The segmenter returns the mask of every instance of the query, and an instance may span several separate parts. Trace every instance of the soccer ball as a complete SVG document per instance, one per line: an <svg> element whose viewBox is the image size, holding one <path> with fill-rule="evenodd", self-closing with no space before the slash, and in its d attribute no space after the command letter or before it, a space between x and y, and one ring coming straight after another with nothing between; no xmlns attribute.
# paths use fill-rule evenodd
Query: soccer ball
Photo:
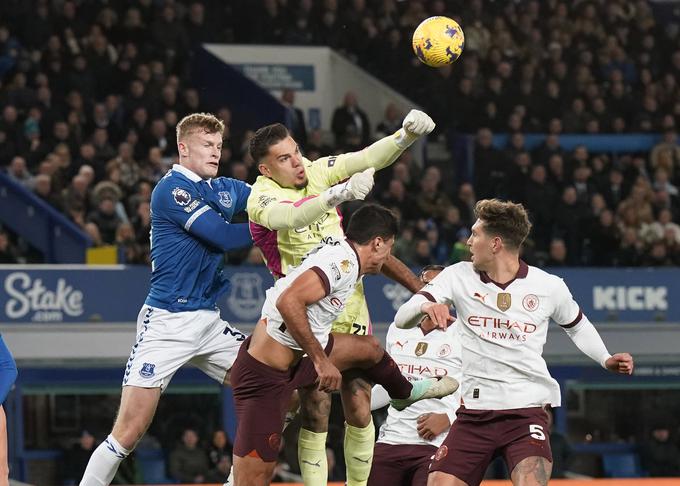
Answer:
<svg viewBox="0 0 680 486"><path fill-rule="evenodd" d="M456 61L463 51L465 42L463 30L457 22L447 17L441 16L435 16L427 19L420 23L414 32L412 42L413 49L418 58L425 64L432 67L439 67L450 64Z"/></svg>

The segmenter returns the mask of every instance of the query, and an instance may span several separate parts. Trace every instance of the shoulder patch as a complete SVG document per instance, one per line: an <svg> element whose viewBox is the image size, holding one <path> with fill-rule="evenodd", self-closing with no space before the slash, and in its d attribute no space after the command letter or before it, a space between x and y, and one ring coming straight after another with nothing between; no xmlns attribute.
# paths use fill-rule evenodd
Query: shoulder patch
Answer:
<svg viewBox="0 0 680 486"><path fill-rule="evenodd" d="M348 260L346 259L342 261L341 260L340 267L344 273L349 273L351 267L353 267L352 263Z"/></svg>
<svg viewBox="0 0 680 486"><path fill-rule="evenodd" d="M327 165L329 168L334 166L337 158L337 156L331 156L328 158Z"/></svg>
<svg viewBox="0 0 680 486"><path fill-rule="evenodd" d="M199 206L200 202L199 200L194 200L192 203L187 206L183 208L185 212L190 213L194 210Z"/></svg>
<svg viewBox="0 0 680 486"><path fill-rule="evenodd" d="M175 187L172 191L173 198L176 203L181 206L187 206L192 200L191 196L188 191L184 189L179 187Z"/></svg>
<svg viewBox="0 0 680 486"><path fill-rule="evenodd" d="M335 281L339 281L341 279L341 275L339 270L335 263L331 263L331 268L333 275Z"/></svg>

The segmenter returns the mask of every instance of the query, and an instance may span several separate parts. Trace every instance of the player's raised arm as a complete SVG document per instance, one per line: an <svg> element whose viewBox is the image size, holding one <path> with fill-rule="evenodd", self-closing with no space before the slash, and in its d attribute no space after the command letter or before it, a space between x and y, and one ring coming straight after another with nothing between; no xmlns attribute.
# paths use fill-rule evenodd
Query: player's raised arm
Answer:
<svg viewBox="0 0 680 486"><path fill-rule="evenodd" d="M329 210L344 202L354 200L364 200L372 188L374 183L373 175L375 170L371 168L356 174L343 183L337 184L327 189L318 195L309 196L295 201L286 199L282 200L268 194L252 193L249 200L248 209L249 216L251 220L272 230L299 228L310 224L317 220Z"/></svg>
<svg viewBox="0 0 680 486"><path fill-rule="evenodd" d="M403 262L394 256L392 254L382 267L381 272L387 277L402 285L410 291L414 293L418 292L422 288L424 284Z"/></svg>
<svg viewBox="0 0 680 486"><path fill-rule="evenodd" d="M419 138L432 132L435 127L433 120L424 112L417 110L411 110L405 118L400 129L394 134L384 137L365 148L357 152L343 154L336 156L324 157L314 163L325 164L327 181L329 185L335 184L339 181L370 168L379 170L390 165L411 145Z"/></svg>
<svg viewBox="0 0 680 486"><path fill-rule="evenodd" d="M449 305L431 301L425 295L418 293L413 296L404 304L398 310L394 321L396 326L400 328L411 328L417 325L422 317L428 315L437 328L445 329L455 319L451 315Z"/></svg>
<svg viewBox="0 0 680 486"><path fill-rule="evenodd" d="M411 328L417 325L425 314L429 316L435 327L445 329L454 319L450 311L450 306L453 305L453 267L448 267L423 287L405 303L400 307L395 316L394 321L395 325L400 328Z"/></svg>
<svg viewBox="0 0 680 486"><path fill-rule="evenodd" d="M317 302L325 297L331 291L326 274L320 269L315 266L300 275L279 297L276 304L288 332L313 362L319 376L319 389L323 391L333 391L339 389L342 377L336 367L331 363L322 346L312 332L307 314L307 306Z"/></svg>
<svg viewBox="0 0 680 486"><path fill-rule="evenodd" d="M610 354L595 327L582 312L564 282L560 280L555 293L558 297L558 303L552 317L565 331L574 343L581 351L606 369L612 372L626 374L632 374L634 366L632 355L626 353Z"/></svg>

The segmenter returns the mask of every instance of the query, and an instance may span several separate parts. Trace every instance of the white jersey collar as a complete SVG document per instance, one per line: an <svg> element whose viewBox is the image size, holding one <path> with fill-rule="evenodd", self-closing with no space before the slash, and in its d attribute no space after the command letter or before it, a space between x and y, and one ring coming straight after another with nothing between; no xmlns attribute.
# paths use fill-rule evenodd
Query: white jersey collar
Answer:
<svg viewBox="0 0 680 486"><path fill-rule="evenodd" d="M193 182L197 183L203 180L202 178L195 173L189 169L179 164L173 164L172 170L180 173L186 177Z"/></svg>

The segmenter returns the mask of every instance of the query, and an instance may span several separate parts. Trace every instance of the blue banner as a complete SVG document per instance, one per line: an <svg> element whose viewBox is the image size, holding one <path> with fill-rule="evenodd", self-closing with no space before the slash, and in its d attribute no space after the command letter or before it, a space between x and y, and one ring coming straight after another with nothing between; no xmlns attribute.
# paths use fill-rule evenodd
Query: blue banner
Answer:
<svg viewBox="0 0 680 486"><path fill-rule="evenodd" d="M146 267L127 266L43 265L30 266L12 265L0 265L0 323L22 323L134 322L148 291L150 269ZM592 321L649 322L653 321L680 322L680 269L554 269L554 273L564 278L583 311ZM231 290L219 303L223 318L233 323L254 323L259 317L266 290L274 281L263 267L242 266L229 268L232 284ZM381 276L367 276L365 280L365 289L373 323L389 323L400 305L410 297L410 293L399 285Z"/></svg>

